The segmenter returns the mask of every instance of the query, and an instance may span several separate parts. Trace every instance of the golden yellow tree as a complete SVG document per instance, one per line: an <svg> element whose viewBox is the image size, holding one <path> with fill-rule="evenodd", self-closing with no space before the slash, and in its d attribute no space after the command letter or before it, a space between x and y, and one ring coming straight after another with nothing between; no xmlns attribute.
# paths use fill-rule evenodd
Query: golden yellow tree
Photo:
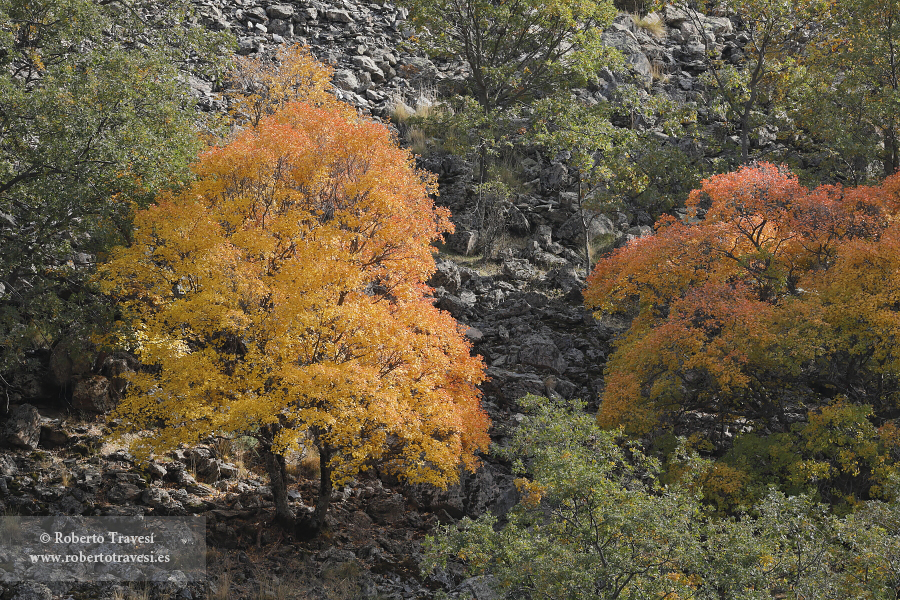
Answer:
<svg viewBox="0 0 900 600"><path fill-rule="evenodd" d="M396 146L385 126L325 107L289 102L226 145L204 152L195 166L196 181L178 193L159 197L155 205L136 214L134 244L117 250L101 271L101 283L124 305L136 352L148 369L134 377L128 393L115 414L131 429L154 429L134 447L145 454L213 436L247 434L257 437L265 454L280 520L293 517L287 503L284 454L311 445L319 452L321 491L310 524L317 531L323 523L333 488L376 463L407 480L445 486L458 478L460 464L471 470L478 464L474 453L487 447L489 421L481 408L476 385L483 380L483 363L473 356L457 322L434 307L425 281L435 268L430 243L452 228L445 210L435 208L429 196L433 179L414 168L412 155Z"/></svg>

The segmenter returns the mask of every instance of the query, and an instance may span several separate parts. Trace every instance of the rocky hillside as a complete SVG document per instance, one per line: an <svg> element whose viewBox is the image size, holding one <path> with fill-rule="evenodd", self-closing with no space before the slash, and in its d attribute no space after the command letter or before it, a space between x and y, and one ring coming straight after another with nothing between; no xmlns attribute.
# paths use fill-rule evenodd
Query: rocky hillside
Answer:
<svg viewBox="0 0 900 600"><path fill-rule="evenodd" d="M43 365L47 378L20 381L0 439L6 448L0 456L0 510L10 515L205 515L208 526L209 587L170 582L149 590L96 584L40 583L0 586L0 599L9 600L80 598L428 598L440 589L461 597L490 598L480 579L461 580L454 571L423 579L418 572L419 542L434 524L491 511L501 515L519 499L508 466L486 456L484 468L447 492L422 487L404 487L374 475L336 492L327 535L304 541L267 525L273 504L261 466L251 446L214 444L181 450L139 468L124 449L106 444L103 416L122 393L121 374L135 366L128 355L85 358L75 341L29 358ZM564 159L535 153L521 165L529 190L503 207L509 235L497 261L478 263L469 256L478 238L471 213L475 198L471 165L456 156L439 155L423 158L422 165L439 175L442 202L453 210L457 231L447 242L432 280L438 305L469 327L466 334L485 361L490 379L483 387L484 405L494 423L494 440L502 445L505 430L517 421L517 399L529 393L595 402L602 387L602 366L618 324L597 322L581 305L584 266L579 255L582 217L575 208L572 178ZM235 32L241 55L270 52L286 42L308 44L319 58L335 67L336 94L376 117L387 118L400 103L413 109L433 100L435 87L459 79L463 65L433 62L409 50L407 12L388 3L344 0L333 3L310 0L270 3L259 0L200 0L198 27ZM638 81L645 93L662 93L681 101L697 101L704 88L697 77L704 69L702 35L721 48L723 55L739 61L744 40L726 17L702 17L702 31L683 13L670 7L662 15L668 35L654 35L627 15L618 17L605 39L627 56L627 72L602 72L594 89L575 90L579 96L605 102L621 82ZM650 233L648 216L624 211L613 216L591 215L591 245L604 249ZM314 503L316 490L310 467L299 461L293 470L292 500L297 510ZM223 110L226 101L214 84L192 76L191 83L203 110ZM761 146L774 143L774 135L754 141Z"/></svg>

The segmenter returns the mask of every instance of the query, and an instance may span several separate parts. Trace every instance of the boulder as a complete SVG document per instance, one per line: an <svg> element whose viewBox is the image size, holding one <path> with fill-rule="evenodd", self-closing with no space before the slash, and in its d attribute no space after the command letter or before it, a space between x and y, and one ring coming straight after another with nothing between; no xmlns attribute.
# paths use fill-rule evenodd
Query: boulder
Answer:
<svg viewBox="0 0 900 600"><path fill-rule="evenodd" d="M106 493L106 497L109 502L113 504L123 504L134 500L141 496L142 492L141 488L134 484L126 481L115 483Z"/></svg>
<svg viewBox="0 0 900 600"><path fill-rule="evenodd" d="M274 19L291 20L294 15L294 7L289 4L275 4L267 7L266 12L269 18Z"/></svg>
<svg viewBox="0 0 900 600"><path fill-rule="evenodd" d="M550 371L557 375L562 375L567 368L567 364L556 344L551 339L540 334L532 334L525 337L518 351L517 358L520 363L534 367L540 370Z"/></svg>
<svg viewBox="0 0 900 600"><path fill-rule="evenodd" d="M278 19L272 19L267 26L267 30L275 36L291 37L294 33L293 24L290 20Z"/></svg>
<svg viewBox="0 0 900 600"><path fill-rule="evenodd" d="M39 445L41 429L41 416L34 406L27 404L23 404L12 410L4 426L2 440L8 446L23 448L30 450L36 449Z"/></svg>
<svg viewBox="0 0 900 600"><path fill-rule="evenodd" d="M383 78L383 72L371 57L359 55L361 56L353 56L351 59L351 63L358 68L369 73L374 77L377 74Z"/></svg>
<svg viewBox="0 0 900 600"><path fill-rule="evenodd" d="M537 271L527 259L507 258L501 262L501 270L504 276L512 280L528 281L537 277Z"/></svg>
<svg viewBox="0 0 900 600"><path fill-rule="evenodd" d="M0 476L7 477L15 476L18 472L18 468L14 460L11 456L4 454L0 455Z"/></svg>
<svg viewBox="0 0 900 600"><path fill-rule="evenodd" d="M474 253L477 249L478 235L477 231L462 230L447 236L447 245L450 250L456 253L468 256Z"/></svg>
<svg viewBox="0 0 900 600"><path fill-rule="evenodd" d="M580 248L583 244L582 218L586 222L588 241L592 254L596 256L612 248L622 234L608 217L604 214L586 210L575 213L556 230L556 237Z"/></svg>
<svg viewBox="0 0 900 600"><path fill-rule="evenodd" d="M438 260L436 264L436 270L427 282L429 286L436 288L441 287L451 294L455 294L459 291L461 284L461 275L459 267L454 262L447 260Z"/></svg>
<svg viewBox="0 0 900 600"><path fill-rule="evenodd" d="M446 311L452 315L456 319L463 319L468 311L476 304L476 297L473 292L466 290L462 290L459 296L447 293L441 297L437 304L438 308Z"/></svg>
<svg viewBox="0 0 900 600"><path fill-rule="evenodd" d="M68 444L70 440L70 436L60 424L59 422L54 420L43 423L41 427L40 442L40 446L47 449L59 448Z"/></svg>
<svg viewBox="0 0 900 600"><path fill-rule="evenodd" d="M357 77L352 71L346 69L342 69L335 72L333 79L334 85L346 91L354 91L360 87L360 83Z"/></svg>
<svg viewBox="0 0 900 600"><path fill-rule="evenodd" d="M340 9L327 9L325 12L325 16L329 21L341 23L352 23L353 20L348 11Z"/></svg>
<svg viewBox="0 0 900 600"><path fill-rule="evenodd" d="M115 408L116 402L111 398L110 391L110 382L105 376L97 375L83 380L78 381L75 385L72 397L72 405L76 409L91 413L100 414L106 413Z"/></svg>

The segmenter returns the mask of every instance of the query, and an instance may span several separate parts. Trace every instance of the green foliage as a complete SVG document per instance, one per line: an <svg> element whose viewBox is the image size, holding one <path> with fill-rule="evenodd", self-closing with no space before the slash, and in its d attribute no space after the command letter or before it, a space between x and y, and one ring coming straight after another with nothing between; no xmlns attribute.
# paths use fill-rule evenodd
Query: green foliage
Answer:
<svg viewBox="0 0 900 600"><path fill-rule="evenodd" d="M888 177L900 168L900 121L897 110L900 99L900 62L897 58L897 47L900 42L900 3L896 0L843 0L832 3L828 18L823 20L824 31L804 61L807 75L803 89L802 102L794 113L799 123L819 143L825 146L829 160L839 172L858 184L878 176Z"/></svg>
<svg viewBox="0 0 900 600"><path fill-rule="evenodd" d="M181 27L192 14L191 3L184 0L112 2L85 0L0 1L0 248L0 372L19 362L22 351L32 345L49 346L64 332L98 318L98 304L85 280L99 252L127 236L132 203L144 203L161 188L188 176L187 165L198 150L193 104L180 69L191 55L205 62L225 53L229 36L208 33L195 27Z"/></svg>
<svg viewBox="0 0 900 600"><path fill-rule="evenodd" d="M750 160L750 134L769 121L770 116L777 112L776 107L785 108L779 102L786 91L811 26L818 22L822 15L824 2L820 0L728 0L723 3L727 9L740 17L746 27L744 33L750 38L742 48L744 59L741 65L727 64L718 54L706 35L699 36L706 47L707 58L710 68L705 79L715 92L719 103L717 108L722 118L736 130L740 140L740 161L745 164ZM692 23L702 32L705 26L698 14L688 9Z"/></svg>
<svg viewBox="0 0 900 600"><path fill-rule="evenodd" d="M510 2L497 2L489 0L403 0L418 28L420 45L431 55L461 58L469 63L470 73L467 82L471 94L487 112L529 100L543 93L569 87L577 80L595 72L610 61L615 53L601 43L600 35L616 14L610 0L517 0Z"/></svg>
<svg viewBox="0 0 900 600"><path fill-rule="evenodd" d="M623 450L617 443L616 434L601 431L579 405L565 407L543 398L529 397L520 401L529 414L514 434L507 453L528 458L516 464L515 473L531 477L518 480L522 501L510 514L508 524L495 531L496 519L486 516L442 529L436 537L429 538L426 548L425 570L445 563L449 556L465 559L475 572L490 572L513 597L592 598L645 598L686 591L686 583L668 575L676 573L683 556L697 552L696 541L692 535L698 514L697 500L680 489L660 489L656 484L656 464L635 449Z"/></svg>
<svg viewBox="0 0 900 600"><path fill-rule="evenodd" d="M695 118L691 109L659 97L642 94L634 86L622 85L615 103L588 104L566 93L550 96L534 103L528 137L552 155L562 152L569 152L568 166L574 167L578 180L578 207L600 212L620 209L625 205L648 211L655 216L684 202L688 192L699 179L696 166L681 149L665 146L657 129L671 135L684 133L684 125ZM592 256L584 230L584 252L590 265ZM650 128L637 127L638 122L654 126Z"/></svg>
<svg viewBox="0 0 900 600"><path fill-rule="evenodd" d="M762 498L768 486L774 485L789 495L803 493L837 506L845 512L864 498L889 498L891 481L898 475L895 452L897 443L891 437L892 427L880 431L871 423L872 407L865 405L855 405L840 401L810 413L808 422L795 424L789 432L764 435L749 433L737 437L732 449L723 457L722 463L740 471L746 477L723 504L733 507L740 505L747 506Z"/></svg>
<svg viewBox="0 0 900 600"><path fill-rule="evenodd" d="M699 600L747 600L831 598L895 599L900 581L900 503L869 501L841 520L806 495L789 496L770 490L750 512L726 519L706 510L699 499L713 465L684 450L683 442L675 452L683 470L682 484L663 486L658 480L656 464L633 447L624 446L614 433L600 431L578 403L567 407L542 398L528 397L521 402L528 415L514 433L505 454L523 457L514 465L522 498L502 526L490 515L440 528L426 540L424 572L446 565L449 558L465 561L471 573L492 574L505 597L634 599L661 598L693 598Z"/></svg>

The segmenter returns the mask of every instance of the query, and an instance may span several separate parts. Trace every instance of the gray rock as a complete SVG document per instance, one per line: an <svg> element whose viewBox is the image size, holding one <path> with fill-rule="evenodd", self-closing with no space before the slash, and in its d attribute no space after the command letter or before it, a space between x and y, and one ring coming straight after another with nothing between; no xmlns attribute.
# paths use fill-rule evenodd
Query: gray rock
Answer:
<svg viewBox="0 0 900 600"><path fill-rule="evenodd" d="M281 40L274 39L281 36L286 37L290 37L294 35L293 24L290 20L276 19L272 19L267 26L268 31L273 34L273 40L276 42L283 42L283 39Z"/></svg>
<svg viewBox="0 0 900 600"><path fill-rule="evenodd" d="M532 253L532 260L537 264L545 267L554 268L564 267L569 264L567 260L551 253L540 250L538 250Z"/></svg>
<svg viewBox="0 0 900 600"><path fill-rule="evenodd" d="M395 493L386 498L377 498L368 503L366 507L367 514L377 523L384 525L394 523L400 519L403 515L405 510L405 502L403 496Z"/></svg>
<svg viewBox="0 0 900 600"><path fill-rule="evenodd" d="M437 304L437 307L450 313L456 319L463 319L468 311L475 305L475 296L471 291L463 290L460 296L453 295L448 293L441 297Z"/></svg>
<svg viewBox="0 0 900 600"><path fill-rule="evenodd" d="M147 505L154 509L154 514L162 514L174 516L187 514L183 506L171 497L167 490L155 487L151 487L144 490L141 496L141 501Z"/></svg>
<svg viewBox="0 0 900 600"><path fill-rule="evenodd" d="M65 495L55 506L62 514L71 515L80 515L84 514L87 508L84 504L71 495Z"/></svg>
<svg viewBox="0 0 900 600"><path fill-rule="evenodd" d="M474 327L468 327L464 334L466 338L475 343L482 341L485 337L484 333L480 330Z"/></svg>
<svg viewBox="0 0 900 600"><path fill-rule="evenodd" d="M11 600L53 600L53 594L47 586L41 583L31 581L22 583L15 587Z"/></svg>
<svg viewBox="0 0 900 600"><path fill-rule="evenodd" d="M436 270L427 282L431 287L436 288L441 287L451 294L455 294L459 291L462 281L459 266L454 262L447 260L438 260L436 264Z"/></svg>
<svg viewBox="0 0 900 600"><path fill-rule="evenodd" d="M243 37L238 40L237 54L241 56L262 52L264 40L257 37Z"/></svg>
<svg viewBox="0 0 900 600"><path fill-rule="evenodd" d="M651 77L650 61L644 53L643 48L633 32L621 25L615 25L602 34L602 39L605 44L618 50L625 56L626 64L631 66L638 74L647 79Z"/></svg>
<svg viewBox="0 0 900 600"><path fill-rule="evenodd" d="M133 483L125 482L117 482L107 491L106 496L108 501L113 504L123 504L136 499L142 495L142 489Z"/></svg>
<svg viewBox="0 0 900 600"><path fill-rule="evenodd" d="M556 232L556 237L579 247L583 245L582 236L582 217L587 223L588 242L592 252L595 256L612 248L622 234L605 214L585 210L574 214L559 227Z"/></svg>
<svg viewBox="0 0 900 600"><path fill-rule="evenodd" d="M570 266L560 268L551 270L547 275L545 280L550 283L561 289L564 293L568 294L574 291L580 291L583 286L583 282L577 274L575 268Z"/></svg>
<svg viewBox="0 0 900 600"><path fill-rule="evenodd" d="M401 74L413 80L429 80L437 77L438 71L434 64L428 58L412 56L403 59L400 69Z"/></svg>
<svg viewBox="0 0 900 600"><path fill-rule="evenodd" d="M527 259L507 258L502 261L501 266L502 273L508 278L512 280L528 281L537 277L537 271Z"/></svg>
<svg viewBox="0 0 900 600"><path fill-rule="evenodd" d="M551 339L540 334L531 334L524 339L517 355L518 362L546 371L550 371L558 375L562 375L568 366L559 349Z"/></svg>
<svg viewBox="0 0 900 600"><path fill-rule="evenodd" d="M500 471L495 465L485 463L474 473L467 473L463 475L460 482L443 490L430 485L406 485L404 494L415 507L433 512L444 511L452 517L457 519L465 516L476 517L488 512L497 515L503 515L518 502L518 494L511 475Z"/></svg>
<svg viewBox="0 0 900 600"><path fill-rule="evenodd" d="M268 16L265 9L258 7L253 7L244 11L244 17L252 22L257 23L265 23L269 21Z"/></svg>
<svg viewBox="0 0 900 600"><path fill-rule="evenodd" d="M512 404L529 393L540 395L545 395L545 386L543 378L533 373L520 373L492 366L487 369L487 374L490 379L483 386L484 392L502 402Z"/></svg>
<svg viewBox="0 0 900 600"><path fill-rule="evenodd" d="M6 445L34 450L39 446L41 427L41 416L34 406L27 404L23 404L12 410L4 426L2 439Z"/></svg>
<svg viewBox="0 0 900 600"><path fill-rule="evenodd" d="M298 22L317 21L319 13L317 9L312 7L303 8L299 13L295 13L294 17L294 21Z"/></svg>
<svg viewBox="0 0 900 600"><path fill-rule="evenodd" d="M274 4L276 5L271 5L266 8L266 12L269 18L274 19L289 20L293 18L294 14L294 7L289 4Z"/></svg>
<svg viewBox="0 0 900 600"><path fill-rule="evenodd" d="M724 36L733 33L734 30L732 22L726 17L705 17L704 21L704 25L710 29L716 36Z"/></svg>
<svg viewBox="0 0 900 600"><path fill-rule="evenodd" d="M489 575L471 577L465 580L459 585L458 590L461 593L466 594L473 600L500 600L505 596L498 591L499 586L495 576Z"/></svg>
<svg viewBox="0 0 900 600"><path fill-rule="evenodd" d="M522 211L516 205L511 205L507 213L506 224L509 231L514 234L519 235L529 235L531 225L528 219Z"/></svg>
<svg viewBox="0 0 900 600"><path fill-rule="evenodd" d="M18 472L18 468L14 460L11 456L4 454L0 455L0 476L7 477L15 476Z"/></svg>
<svg viewBox="0 0 900 600"><path fill-rule="evenodd" d="M568 178L568 170L565 165L559 162L555 162L541 172L541 185L545 191L550 191L557 190L566 185Z"/></svg>
<svg viewBox="0 0 900 600"><path fill-rule="evenodd" d="M70 442L70 435L62 428L57 420L44 422L41 427L40 441L39 443L41 447L49 449L58 448L64 446Z"/></svg>
<svg viewBox="0 0 900 600"><path fill-rule="evenodd" d="M352 92L360 87L360 83L355 74L351 70L343 69L335 72L333 79L333 84L344 90Z"/></svg>
<svg viewBox="0 0 900 600"><path fill-rule="evenodd" d="M147 472L152 478L159 479L164 478L167 474L167 469L163 466L156 462L149 462L145 468Z"/></svg>
<svg viewBox="0 0 900 600"><path fill-rule="evenodd" d="M330 21L342 23L352 23L353 21L348 11L339 9L327 9L325 12L325 17Z"/></svg>
<svg viewBox="0 0 900 600"><path fill-rule="evenodd" d="M462 230L449 235L447 239L448 248L452 251L467 256L472 254L476 251L478 240L478 233L474 231Z"/></svg>
<svg viewBox="0 0 900 600"><path fill-rule="evenodd" d="M367 56L353 56L351 59L351 63L355 66L369 73L373 76L373 80L376 75L383 78L383 73L372 58Z"/></svg>

